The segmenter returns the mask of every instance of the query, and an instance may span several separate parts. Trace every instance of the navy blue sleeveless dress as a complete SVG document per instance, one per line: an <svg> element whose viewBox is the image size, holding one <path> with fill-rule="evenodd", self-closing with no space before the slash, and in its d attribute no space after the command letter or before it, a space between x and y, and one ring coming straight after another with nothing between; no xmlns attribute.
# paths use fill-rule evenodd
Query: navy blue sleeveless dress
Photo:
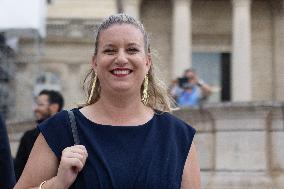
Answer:
<svg viewBox="0 0 284 189"><path fill-rule="evenodd" d="M158 113L154 114L153 118L143 125L135 126L114 126L97 124L89 120L77 109L73 109L75 116L80 140L81 144L85 146L89 155L83 169L79 174L73 185L69 188L74 189L180 189L184 165L195 133L195 129L168 113ZM74 145L67 111L61 111L38 126L38 127L50 147L60 161L62 149Z"/></svg>

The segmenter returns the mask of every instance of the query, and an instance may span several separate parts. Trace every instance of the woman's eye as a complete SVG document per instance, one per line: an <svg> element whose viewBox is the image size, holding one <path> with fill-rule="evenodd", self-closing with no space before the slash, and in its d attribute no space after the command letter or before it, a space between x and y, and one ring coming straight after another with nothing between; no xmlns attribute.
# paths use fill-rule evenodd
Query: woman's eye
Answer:
<svg viewBox="0 0 284 189"><path fill-rule="evenodd" d="M134 48L130 48L126 50L128 51L128 52L132 54L134 54L140 51L138 50L140 49Z"/></svg>
<svg viewBox="0 0 284 189"><path fill-rule="evenodd" d="M114 54L116 52L115 49L105 49L103 52L106 54Z"/></svg>

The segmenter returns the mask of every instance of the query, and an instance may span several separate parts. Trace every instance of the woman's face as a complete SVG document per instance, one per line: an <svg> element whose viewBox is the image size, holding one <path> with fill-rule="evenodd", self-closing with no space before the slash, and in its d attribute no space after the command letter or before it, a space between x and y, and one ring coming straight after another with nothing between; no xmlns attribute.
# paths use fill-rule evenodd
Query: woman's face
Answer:
<svg viewBox="0 0 284 189"><path fill-rule="evenodd" d="M118 92L129 91L135 92L140 94L140 89L144 78L150 68L151 63L151 59L149 54L145 52L144 45L143 35L139 29L132 25L128 24L115 24L107 29L102 31L99 37L99 40L97 54L93 58L93 68L97 74L101 86L102 92L107 91L114 91Z"/></svg>

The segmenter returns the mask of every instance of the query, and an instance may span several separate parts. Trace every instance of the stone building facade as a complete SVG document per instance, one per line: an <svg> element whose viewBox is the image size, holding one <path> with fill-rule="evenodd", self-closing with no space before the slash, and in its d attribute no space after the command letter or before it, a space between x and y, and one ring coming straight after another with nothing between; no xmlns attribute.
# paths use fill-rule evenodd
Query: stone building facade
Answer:
<svg viewBox="0 0 284 189"><path fill-rule="evenodd" d="M39 90L46 87L59 90L63 93L66 103L65 109L70 109L86 99L82 87L84 77L90 67L93 50L93 31L95 27L104 17L122 10L142 20L152 40L154 63L159 65L162 74L166 83L170 84L171 80L182 75L183 70L191 66L195 68L201 77L216 89L214 94L209 101L214 102L230 101L235 102L270 101L284 101L284 95L284 25L284 0L132 0L55 0L48 6L47 37L40 43L35 43L35 39L20 39L20 53L18 57L15 76L13 80L14 92L14 105L11 109L8 122L13 154L17 150L18 141L23 131L34 126L32 108L33 98ZM216 104L206 105L204 110L181 111L176 114L197 128L198 132L196 143L199 148L204 188L261 188L265 189L276 188L284 188L283 173L284 167L282 157L283 139L283 104L236 103L231 104Z"/></svg>
<svg viewBox="0 0 284 189"><path fill-rule="evenodd" d="M66 108L72 107L78 102L84 100L84 95L82 91L82 81L89 67L93 51L93 32L96 24L108 15L118 12L119 7L126 12L141 19L151 36L154 53L154 63L159 65L165 81L169 84L172 79L180 77L185 69L191 66L196 69L200 76L216 89L210 100L211 102L234 101L280 101L284 99L284 66L282 62L284 58L284 17L283 0L218 0L214 1L204 0L113 0L99 1L75 0L71 2L67 0L57 0L48 6L47 36L43 41L39 51L35 48L34 40L22 39L20 45L23 55L38 53L35 64L28 60L22 62L15 77L16 83L15 107L12 112L16 115L16 119L32 118L32 113L28 111L31 107L33 93L45 86L53 87L62 91L67 103ZM47 83L40 87L35 87L37 79L46 75L54 75L49 78L55 78L57 84Z"/></svg>

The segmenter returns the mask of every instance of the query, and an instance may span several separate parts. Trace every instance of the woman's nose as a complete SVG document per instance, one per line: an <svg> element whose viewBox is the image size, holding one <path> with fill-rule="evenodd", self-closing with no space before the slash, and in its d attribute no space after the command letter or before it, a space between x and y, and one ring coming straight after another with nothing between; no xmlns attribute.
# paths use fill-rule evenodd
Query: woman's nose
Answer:
<svg viewBox="0 0 284 189"><path fill-rule="evenodd" d="M123 50L120 50L117 55L115 63L118 64L124 64L128 62L127 55Z"/></svg>

